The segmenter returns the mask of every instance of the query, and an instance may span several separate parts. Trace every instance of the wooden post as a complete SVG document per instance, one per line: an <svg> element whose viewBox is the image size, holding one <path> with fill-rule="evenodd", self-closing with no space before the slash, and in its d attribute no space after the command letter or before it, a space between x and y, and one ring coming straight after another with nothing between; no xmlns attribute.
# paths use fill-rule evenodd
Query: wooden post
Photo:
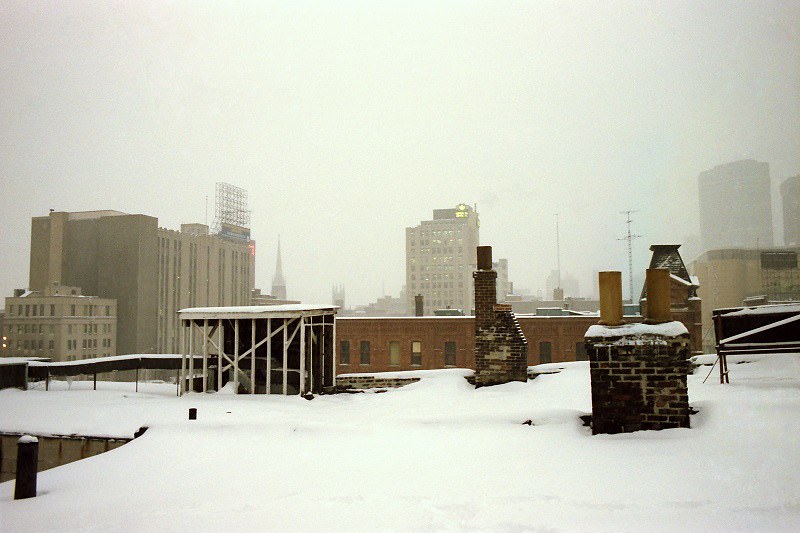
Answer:
<svg viewBox="0 0 800 533"><path fill-rule="evenodd" d="M139 370L138 366L136 369L135 376L135 383L136 381L135 388L135 392L138 392L139 371Z"/></svg>
<svg viewBox="0 0 800 533"><path fill-rule="evenodd" d="M179 340L179 346L181 354L181 362L179 384L180 382L179 391L179 395L185 393L186 365L185 342L185 333L183 325L183 320L179 320L178 326Z"/></svg>
<svg viewBox="0 0 800 533"><path fill-rule="evenodd" d="M194 367L194 345L193 343L194 321L190 319L189 324L189 329L188 333L189 337L188 342L189 346L188 350L189 364L189 392L194 392L194 380L195 376Z"/></svg>
<svg viewBox="0 0 800 533"><path fill-rule="evenodd" d="M49 384L50 378L49 369L47 369L46 372L46 391L49 391Z"/></svg>
<svg viewBox="0 0 800 533"><path fill-rule="evenodd" d="M14 500L35 497L37 488L38 458L38 438L28 435L24 435L17 440L17 448L16 476L14 498Z"/></svg>
<svg viewBox="0 0 800 533"><path fill-rule="evenodd" d="M94 373L93 376L93 390L96 390L97 380L97 373Z"/></svg>
<svg viewBox="0 0 800 533"><path fill-rule="evenodd" d="M305 317L301 315L300 320L300 356L299 367L300 371L299 388L299 394L301 395L305 394L305 386L306 378L305 374L306 360L305 329L306 328Z"/></svg>
<svg viewBox="0 0 800 533"><path fill-rule="evenodd" d="M234 320L234 348L233 361L234 383L234 393L238 395L239 377L239 368L238 364L239 358L239 325L240 319L236 318Z"/></svg>
<svg viewBox="0 0 800 533"><path fill-rule="evenodd" d="M267 318L267 359L266 382L266 394L271 394L271 353L272 337L271 322L271 318Z"/></svg>
<svg viewBox="0 0 800 533"><path fill-rule="evenodd" d="M208 368L208 319L204 319L203 326L203 381L202 392L207 392Z"/></svg>
<svg viewBox="0 0 800 533"><path fill-rule="evenodd" d="M288 382L287 378L288 374L287 370L288 360L287 334L288 318L284 318L283 329L283 374L282 379L283 391L283 395L287 395L288 391Z"/></svg>
<svg viewBox="0 0 800 533"><path fill-rule="evenodd" d="M337 366L336 354L337 346L336 327L335 314L332 318L333 324L333 335L331 343L332 347L332 385L335 389L336 386Z"/></svg>
<svg viewBox="0 0 800 533"><path fill-rule="evenodd" d="M218 324L219 337L218 356L217 381L216 391L219 391L222 386L222 370L223 360L224 340L224 336L222 323L222 319L218 319Z"/></svg>
<svg viewBox="0 0 800 533"><path fill-rule="evenodd" d="M256 341L256 319L252 319L251 322L251 394L255 394L256 386L256 359L255 355L256 349L255 345Z"/></svg>

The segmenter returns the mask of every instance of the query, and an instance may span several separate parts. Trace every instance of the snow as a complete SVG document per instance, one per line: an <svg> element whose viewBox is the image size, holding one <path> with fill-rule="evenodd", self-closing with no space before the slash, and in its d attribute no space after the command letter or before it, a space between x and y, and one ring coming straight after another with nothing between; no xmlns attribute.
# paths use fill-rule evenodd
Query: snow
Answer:
<svg viewBox="0 0 800 533"><path fill-rule="evenodd" d="M30 435L23 435L17 440L18 444L22 444L37 443L39 439L35 437Z"/></svg>
<svg viewBox="0 0 800 533"><path fill-rule="evenodd" d="M0 365L11 365L22 364L27 363L33 366L33 364L38 363L45 362L50 360L49 358L29 357L19 357L12 356L8 357L0 357Z"/></svg>
<svg viewBox="0 0 800 533"><path fill-rule="evenodd" d="M591 325L588 329L584 337L597 337L604 338L629 336L656 335L668 337L673 337L684 334L689 334L683 323L676 321L659 324L651 324L639 323L625 324L618 326Z"/></svg>
<svg viewBox="0 0 800 533"><path fill-rule="evenodd" d="M150 428L143 436L113 451L40 473L37 498L13 501L13 482L0 484L0 531L326 530L639 531L793 531L800 528L800 355L749 356L750 363L730 366L731 384L722 386L713 378L702 384L709 367L700 367L689 378L690 403L700 412L692 417L692 428L593 436L578 417L591 411L588 362L556 363L541 369L563 369L527 382L474 389L455 371L434 372L420 381L382 394L317 396L312 402L298 397L198 394L176 398L174 385L143 383L138 395L130 383L99 383L95 392L88 383L51 382L51 390L0 391L0 429L38 434L42 431L129 436L143 424ZM188 408L198 407L198 420L188 421Z"/></svg>
<svg viewBox="0 0 800 533"><path fill-rule="evenodd" d="M339 307L332 305L294 304L283 304L281 305L251 306L208 307L198 307L181 309L178 313L186 314L219 313L243 314L247 313L254 314L273 314L291 312L313 311L318 310L333 310Z"/></svg>
<svg viewBox="0 0 800 533"><path fill-rule="evenodd" d="M70 361L51 362L31 361L29 366L65 367L86 365L88 363L95 363L128 360L149 359L153 360L162 359L173 359L182 357L181 354L124 354L126 355L108 356Z"/></svg>
<svg viewBox="0 0 800 533"><path fill-rule="evenodd" d="M737 316L758 315L776 313L796 312L800 314L800 304L776 304L774 305L767 305L750 308L745 308L727 313L721 316Z"/></svg>

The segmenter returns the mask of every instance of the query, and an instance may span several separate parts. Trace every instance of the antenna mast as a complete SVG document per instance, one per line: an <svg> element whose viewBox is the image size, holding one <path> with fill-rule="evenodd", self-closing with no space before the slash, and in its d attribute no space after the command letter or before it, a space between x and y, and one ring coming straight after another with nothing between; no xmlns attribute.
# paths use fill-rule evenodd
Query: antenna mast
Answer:
<svg viewBox="0 0 800 533"><path fill-rule="evenodd" d="M632 224L631 214L637 212L637 210L627 210L619 212L626 215L627 233L625 237L616 239L627 241L628 266L629 274L629 295L630 303L633 303L633 276L632 253L632 241L636 238L642 237L640 235L631 233L631 222Z"/></svg>
<svg viewBox="0 0 800 533"><path fill-rule="evenodd" d="M560 247L559 224L559 213L555 213L556 221L556 227L557 261L557 271L558 281L557 288L561 288L561 272L560 251Z"/></svg>

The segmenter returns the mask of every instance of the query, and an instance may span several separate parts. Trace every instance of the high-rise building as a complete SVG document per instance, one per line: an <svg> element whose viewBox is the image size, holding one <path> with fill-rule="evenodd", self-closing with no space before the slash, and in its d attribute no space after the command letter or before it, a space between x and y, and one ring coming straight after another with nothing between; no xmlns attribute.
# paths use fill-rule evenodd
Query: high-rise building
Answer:
<svg viewBox="0 0 800 533"><path fill-rule="evenodd" d="M271 293L275 298L285 300L286 298L286 284L282 270L282 266L280 240L278 242L275 272L272 283Z"/></svg>
<svg viewBox="0 0 800 533"><path fill-rule="evenodd" d="M796 246L800 245L800 175L788 179L783 182L780 189L782 198L783 210L784 241L785 245L792 246Z"/></svg>
<svg viewBox="0 0 800 533"><path fill-rule="evenodd" d="M471 207L465 204L460 204L454 208L433 210L433 220L422 221L418 226L406 228L406 269L407 307L410 311L414 311L414 297L418 294L423 295L424 315L432 315L435 310L449 308L462 310L469 315L474 307L474 295L472 289L472 273L476 268L475 250L479 243L479 222L478 213Z"/></svg>
<svg viewBox="0 0 800 533"><path fill-rule="evenodd" d="M56 212L32 219L29 289L39 291L54 285L81 287L82 293L117 300L117 353L174 353L180 350L177 333L177 311L183 307L200 306L248 305L254 267L254 242L237 234L230 237L209 234L207 225L186 223L179 232L159 227L156 217L112 211L85 212Z"/></svg>
<svg viewBox="0 0 800 533"><path fill-rule="evenodd" d="M704 250L728 248L770 248L773 244L771 197L771 183L768 163L748 159L719 165L699 175L700 230Z"/></svg>

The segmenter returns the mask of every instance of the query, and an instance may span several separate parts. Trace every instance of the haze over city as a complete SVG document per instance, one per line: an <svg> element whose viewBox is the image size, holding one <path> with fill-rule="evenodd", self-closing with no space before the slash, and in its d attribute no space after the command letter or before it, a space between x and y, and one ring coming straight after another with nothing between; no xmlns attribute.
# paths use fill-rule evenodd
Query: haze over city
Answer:
<svg viewBox="0 0 800 533"><path fill-rule="evenodd" d="M4 257L0 288L4 295L27 285L31 218L57 211L110 209L156 216L161 226L177 229L181 223L202 222L213 219L214 183L222 180L249 190L253 237L257 242L256 287L270 288L279 234L289 297L307 302L329 302L332 283L345 283L348 304L367 303L383 293L398 295L405 278L405 229L431 217L432 209L478 204L481 243L493 245L496 257L507 257L514 287L537 291L556 264L555 213L560 213L562 269L578 278L585 293L593 270L627 269L622 210L634 209L635 269L644 269L651 243L686 243L689 262L698 251L697 175L727 161L750 158L769 163L773 186L800 171L800 4L795 2L545 3L328 3L324 2L221 4L178 2L169 5L3 2L0 6L0 140L0 211ZM776 245L781 242L779 210L775 210Z"/></svg>

